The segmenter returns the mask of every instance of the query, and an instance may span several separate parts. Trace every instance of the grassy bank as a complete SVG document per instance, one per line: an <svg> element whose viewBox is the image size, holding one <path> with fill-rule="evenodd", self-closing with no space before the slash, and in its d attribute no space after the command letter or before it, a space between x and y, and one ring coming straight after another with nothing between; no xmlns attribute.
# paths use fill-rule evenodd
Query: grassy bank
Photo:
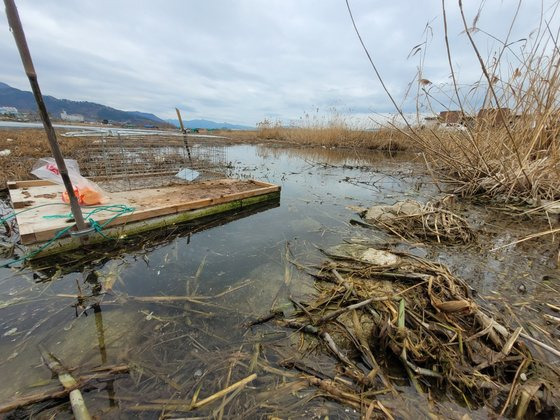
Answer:
<svg viewBox="0 0 560 420"><path fill-rule="evenodd" d="M381 129L372 131L352 129L343 125L339 125L312 127L283 127L279 125L270 127L266 126L259 129L257 136L262 139L275 140L283 142L309 146L317 146L351 148L361 148L373 150L407 150L411 148L412 143L408 137L403 133L393 129Z"/></svg>

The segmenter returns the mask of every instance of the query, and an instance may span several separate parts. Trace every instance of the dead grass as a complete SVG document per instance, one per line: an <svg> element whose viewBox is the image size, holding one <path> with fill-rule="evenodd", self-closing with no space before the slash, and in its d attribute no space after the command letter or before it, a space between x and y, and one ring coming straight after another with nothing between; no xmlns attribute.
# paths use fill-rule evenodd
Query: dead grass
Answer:
<svg viewBox="0 0 560 420"><path fill-rule="evenodd" d="M554 409L559 396L554 387L558 379L558 372L526 344L527 334L509 319L495 319L474 299L466 282L454 276L444 265L401 252L376 249L359 244L343 244L323 251L328 258L321 266L306 267L316 280L317 296L305 302L297 302L298 311L295 317L279 322L285 326L297 330L302 334L299 348L322 350L338 363L337 375L345 375L339 386L346 396L362 397L362 416L370 403L365 397L392 391L394 400L401 398L396 390L406 380L420 395L428 394L431 401L438 401L443 392L446 398L454 398L473 410L484 405L491 415L523 418ZM306 363L309 358L304 354L293 364L297 370L311 372ZM353 398L338 399L353 407ZM331 372L323 367L320 373L328 378ZM311 340L317 340L321 346L316 346Z"/></svg>
<svg viewBox="0 0 560 420"><path fill-rule="evenodd" d="M320 146L342 148L361 148L375 150L409 150L413 144L405 134L398 130L387 128L383 128L376 130L367 130L352 126L338 115L325 121L317 119L306 119L295 125L285 126L279 121L273 122L266 120L258 124L257 138L293 144L311 146Z"/></svg>
<svg viewBox="0 0 560 420"><path fill-rule="evenodd" d="M522 2L518 2L516 11L505 35L497 35L477 26L485 6L480 7L475 16L466 16L460 0L455 11L461 18L457 27L448 28L446 2L442 1L442 18L446 50L451 82L432 83L428 78L426 60L426 48L434 40L431 25L426 27L424 40L413 48L410 55L420 57L415 78L417 88L415 101L418 117L422 112L453 111L460 117L461 125L455 129L420 129L421 120L414 121L407 117L390 92L360 35L348 3L348 10L357 35L377 78L408 130L399 131L424 152L427 161L440 177L455 184L455 191L465 196L482 195L507 201L522 201L540 205L541 200L560 200L560 47L558 41L560 37L559 3L543 4L533 12L540 18L536 28L526 28L526 37L512 39L513 28L519 29L517 18ZM459 79L450 41L458 32L471 47L472 58L480 67L480 78L476 81ZM460 55L463 60L466 51L460 50ZM411 82L407 94L413 91Z"/></svg>
<svg viewBox="0 0 560 420"><path fill-rule="evenodd" d="M365 223L368 227L372 225L390 232L404 239L421 240L434 240L438 242L457 243L468 243L476 238L467 220L453 211L453 196L447 196L442 199L430 201L424 204L410 200L398 202L391 206L385 205L372 206L360 215L369 223Z"/></svg>
<svg viewBox="0 0 560 420"><path fill-rule="evenodd" d="M416 147L409 137L401 131L390 127L381 128L374 130L369 130L351 127L340 118L338 120L325 123L314 122L297 125L285 126L279 121L273 122L266 120L258 124L258 128L254 130L215 131L211 134L227 137L229 143L236 144L246 143L251 144L259 144L266 143L279 145L302 146L320 146L340 148L360 148L374 150L390 150L394 151L409 150Z"/></svg>
<svg viewBox="0 0 560 420"><path fill-rule="evenodd" d="M51 156L52 154L48 145L46 134L43 129L16 129L12 130L0 130L0 150L10 150L9 156L0 156L0 165L3 169L0 173L0 188L6 188L6 182L12 180L18 180L35 179L30 173L33 165L37 159L42 157ZM82 148L83 140L78 138L65 138L58 135L58 140L63 154L66 158L79 159Z"/></svg>
<svg viewBox="0 0 560 420"><path fill-rule="evenodd" d="M508 130L500 127L492 127L461 132L441 132L433 131L416 134L418 145L422 148L429 163L436 171L439 177L453 186L454 192L464 196L478 196L482 195L507 201L516 201L521 200L540 205L542 200L560 200L560 141L558 128L554 128L549 131L550 135L545 137L539 130L531 128L532 123L513 125Z"/></svg>
<svg viewBox="0 0 560 420"><path fill-rule="evenodd" d="M507 34L503 40L475 26L479 16L474 19L473 27L469 27L461 3L457 7L463 23L458 27L447 29L445 2L442 9L451 83L433 84L424 73L424 53L420 54L420 64L417 76L418 90L417 102L419 109L434 109L440 107L437 98L446 97L452 104L449 110L455 110L461 117L464 127L453 129L416 129L409 123L410 140L423 150L428 163L442 179L452 183L456 192L464 196L484 196L509 201L522 201L538 205L544 200L560 200L560 52L558 41L560 28L556 7L541 11L541 21L538 29L527 28L527 37L517 41L510 40ZM453 65L452 49L448 42L448 33L461 32L471 47L472 56L480 66L480 79L473 84L460 81ZM498 46L489 52L479 49L486 42Z"/></svg>
<svg viewBox="0 0 560 420"><path fill-rule="evenodd" d="M245 143L250 144L255 144L261 142L261 139L259 139L257 130L217 130L212 132L209 134L226 137L228 139L227 143L234 144L241 144Z"/></svg>

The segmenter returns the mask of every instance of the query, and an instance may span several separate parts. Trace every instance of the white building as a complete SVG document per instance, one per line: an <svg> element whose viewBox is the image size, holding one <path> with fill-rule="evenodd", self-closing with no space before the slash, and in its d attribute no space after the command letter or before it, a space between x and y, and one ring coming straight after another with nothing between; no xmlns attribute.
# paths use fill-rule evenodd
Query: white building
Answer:
<svg viewBox="0 0 560 420"><path fill-rule="evenodd" d="M63 121L76 122L84 122L84 116L80 114L67 114L65 110L64 109L60 115Z"/></svg>
<svg viewBox="0 0 560 420"><path fill-rule="evenodd" d="M18 108L5 106L6 107L0 107L0 115L16 115L18 114L18 110L16 109Z"/></svg>

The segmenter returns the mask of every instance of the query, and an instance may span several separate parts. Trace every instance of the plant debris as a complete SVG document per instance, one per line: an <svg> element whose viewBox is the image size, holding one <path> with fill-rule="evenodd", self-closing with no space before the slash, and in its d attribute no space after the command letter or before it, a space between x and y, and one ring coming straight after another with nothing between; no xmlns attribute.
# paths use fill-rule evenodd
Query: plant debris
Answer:
<svg viewBox="0 0 560 420"><path fill-rule="evenodd" d="M368 223L385 230L405 239L412 239L437 240L437 242L468 243L474 239L473 231L466 220L455 213L451 210L452 196L448 196L442 200L430 201L424 204L411 200L398 202L392 205L378 205L361 212L361 217Z"/></svg>
<svg viewBox="0 0 560 420"><path fill-rule="evenodd" d="M345 377L334 385L335 391L323 386L321 390L335 399L356 407L370 407L384 411L383 405L376 405L375 392L393 392L404 381L410 383L420 395L428 391L433 398L447 391L471 408L485 406L499 414L523 418L527 412L552 414L560 400L560 392L554 386L560 378L560 371L535 357L526 343L530 341L558 357L558 350L525 334L521 327L513 328L493 317L473 299L473 292L464 281L456 277L443 265L400 252L379 251L383 257L379 260L363 261L364 249L359 250L352 244L339 246L325 252L330 258L313 272L319 293L313 300L299 304L300 310L291 318L278 321L283 326L294 329L320 342L337 361ZM386 265L387 254L393 254L393 264ZM315 374L314 385L326 380ZM299 361L296 370L309 370ZM395 369L402 371L400 377L395 373ZM370 397L358 399L359 395Z"/></svg>

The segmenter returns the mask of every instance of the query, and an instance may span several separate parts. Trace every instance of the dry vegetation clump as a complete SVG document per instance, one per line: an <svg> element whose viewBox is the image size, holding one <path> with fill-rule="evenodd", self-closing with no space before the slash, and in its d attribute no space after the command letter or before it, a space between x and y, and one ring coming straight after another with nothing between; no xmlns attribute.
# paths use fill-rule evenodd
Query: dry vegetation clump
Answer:
<svg viewBox="0 0 560 420"><path fill-rule="evenodd" d="M258 138L301 145L321 146L342 148L346 147L376 150L409 150L412 143L407 135L397 130L389 128L383 128L376 130L370 130L354 127L341 116L337 114L327 120L307 117L303 118L296 124L286 127L279 121L265 120L258 124Z"/></svg>
<svg viewBox="0 0 560 420"><path fill-rule="evenodd" d="M50 156L52 155L47 139L46 134L43 129L15 129L13 130L0 130L0 150L10 150L9 154L5 156L0 156L0 165L3 169L0 173L0 189L6 188L6 181L34 179L35 177L30 174L33 165L38 158ZM79 159L81 155L82 145L83 139L75 138L65 138L58 135L58 139L64 158Z"/></svg>
<svg viewBox="0 0 560 420"><path fill-rule="evenodd" d="M468 222L451 209L452 195L440 200L430 201L424 204L410 200L396 203L392 206L384 205L374 206L361 213L361 217L374 226L388 231L404 239L423 240L435 240L439 243L443 242L452 243L461 243L465 244L475 239L475 235Z"/></svg>
<svg viewBox="0 0 560 420"><path fill-rule="evenodd" d="M282 325L299 330L304 337L315 336L325 351L337 360L342 377L337 386L339 394L363 397L362 408L375 403L375 392L395 392L395 388L406 381L421 394L428 392L431 399L443 394L454 397L472 409L484 405L497 414L523 418L528 412L546 414L558 404L560 395L554 385L558 380L558 372L548 367L545 361L538 361L526 344L522 330L490 316L473 298L468 284L452 275L445 266L404 253L383 251L356 244L346 244L323 252L330 258L312 274L317 280L318 296L300 305L296 317L281 321ZM320 372L328 378L330 372Z"/></svg>
<svg viewBox="0 0 560 420"><path fill-rule="evenodd" d="M464 23L460 29L471 45L473 54L481 69L481 79L465 88L460 83L453 67L452 50L447 43L447 50L453 83L444 86L432 84L419 70L418 81L419 102L424 109L433 109L434 98L446 95L452 103L457 123L454 128L412 129L411 140L423 150L429 163L443 179L454 184L456 192L466 196L481 195L513 201L519 200L539 204L540 200L560 200L560 51L558 43L559 22L556 8L543 12L540 26L524 39L514 42L507 38L497 41L499 47L487 54L478 50L485 32L475 27L468 27L463 9L458 7ZM481 55L490 57L485 61ZM498 37L490 36L495 42ZM444 19L447 13L443 7ZM447 41L447 25L445 31Z"/></svg>

